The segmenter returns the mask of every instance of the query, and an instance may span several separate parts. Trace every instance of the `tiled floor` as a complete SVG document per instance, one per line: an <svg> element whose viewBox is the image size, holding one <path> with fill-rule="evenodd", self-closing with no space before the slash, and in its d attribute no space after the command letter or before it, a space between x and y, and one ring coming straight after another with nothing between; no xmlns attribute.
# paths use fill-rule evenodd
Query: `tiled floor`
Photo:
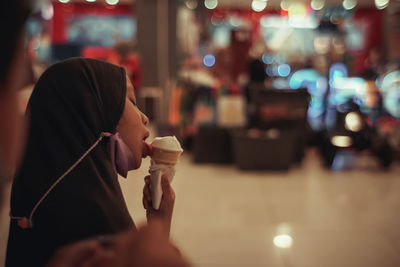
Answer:
<svg viewBox="0 0 400 267"><path fill-rule="evenodd" d="M389 172L382 172L376 168L370 158L363 157L356 169L340 172L331 172L320 167L318 157L314 151L309 151L301 167L293 168L288 173L270 172L243 172L233 166L205 165L197 165L192 163L190 155L184 156L179 164L173 185L177 196L173 225L172 237L195 266L230 266L339 267L400 266L400 166L394 166ZM140 205L141 178L146 172L146 167L122 182L129 206L136 221L143 221L144 213ZM290 248L280 248L274 245L274 238L279 235L289 235L293 240ZM290 246L284 240L282 245ZM144 167L150 164L145 160Z"/></svg>
<svg viewBox="0 0 400 267"><path fill-rule="evenodd" d="M320 167L318 157L314 151L309 151L301 167L292 168L289 172L246 172L238 170L235 166L205 165L197 165L192 163L190 155L184 155L179 163L173 185L177 196L173 223L172 238L191 262L196 266L206 267L229 266L314 267L365 267L376 266L383 267L400 266L400 167L398 163L390 171L382 172L376 169L370 159L364 157L356 169L340 172L331 172ZM138 225L144 222L145 214L141 204L141 193L144 179L150 162L146 158L140 170L131 172L127 180L122 179L121 183L131 213ZM3 223L1 238L5 241L5 227ZM279 248L273 242L279 244L287 248ZM5 248L1 243L0 249Z"/></svg>

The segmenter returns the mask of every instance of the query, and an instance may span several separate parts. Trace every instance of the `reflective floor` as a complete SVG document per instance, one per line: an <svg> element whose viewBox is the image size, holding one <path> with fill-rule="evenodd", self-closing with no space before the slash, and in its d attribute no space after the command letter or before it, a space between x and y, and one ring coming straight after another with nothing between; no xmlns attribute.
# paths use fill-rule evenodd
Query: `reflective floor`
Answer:
<svg viewBox="0 0 400 267"><path fill-rule="evenodd" d="M235 166L205 165L193 164L189 154L184 155L179 163L173 185L177 196L173 222L172 238L189 260L196 266L261 266L284 267L339 267L400 266L400 167L398 163L390 171L382 172L374 164L373 158L365 157L359 160L356 169L340 172L331 172L320 167L319 159L314 150L309 150L301 167L292 168L289 172L246 172L238 170ZM148 171L149 160L145 159L140 170L131 172L127 180L120 179L131 212L137 224L144 223L145 214L141 204L141 193L143 185L143 178ZM2 240L5 240L4 223L2 229ZM2 242L0 249L5 249Z"/></svg>
<svg viewBox="0 0 400 267"><path fill-rule="evenodd" d="M258 266L311 267L400 266L400 165L394 166L389 172L382 172L376 167L373 159L365 156L358 160L357 168L342 172L332 172L321 168L317 154L311 150L307 155L301 167L294 168L287 173L277 172L243 172L233 166L205 165L197 165L192 163L190 155L184 156L179 164L173 184L177 195L173 226L172 237L187 257L197 266ZM130 179L122 182L130 210L137 222L144 220L144 213L140 205L141 177L145 175L149 163L146 159L139 175L132 173Z"/></svg>

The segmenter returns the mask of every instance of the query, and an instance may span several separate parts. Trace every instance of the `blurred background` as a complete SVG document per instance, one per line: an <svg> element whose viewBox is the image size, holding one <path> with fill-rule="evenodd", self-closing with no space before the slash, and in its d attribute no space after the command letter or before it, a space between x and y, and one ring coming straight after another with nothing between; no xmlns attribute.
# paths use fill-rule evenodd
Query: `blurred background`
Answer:
<svg viewBox="0 0 400 267"><path fill-rule="evenodd" d="M306 266L400 266L400 177L400 0L108 0L37 0L35 11L26 24L27 71L21 85L22 110L24 109L37 79L47 66L70 57L80 56L100 59L124 66L133 83L140 108L150 119L153 136L176 135L185 150L177 169L173 184L177 197L172 233L172 238L195 266ZM131 214L139 225L146 220L141 203L141 191L149 163L146 158L140 171L130 173L130 179L121 181ZM4 259L4 248L8 227L6 220L1 225L1 246L0 260Z"/></svg>

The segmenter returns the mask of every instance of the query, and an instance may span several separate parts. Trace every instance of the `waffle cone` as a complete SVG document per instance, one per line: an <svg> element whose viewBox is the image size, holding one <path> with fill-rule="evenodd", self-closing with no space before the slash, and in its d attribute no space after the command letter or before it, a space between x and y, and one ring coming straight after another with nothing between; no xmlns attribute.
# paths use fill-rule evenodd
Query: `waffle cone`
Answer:
<svg viewBox="0 0 400 267"><path fill-rule="evenodd" d="M176 164L178 160L180 155L181 155L182 151L175 151L162 149L154 147L153 148L153 154L151 158L157 163L168 164L174 165Z"/></svg>

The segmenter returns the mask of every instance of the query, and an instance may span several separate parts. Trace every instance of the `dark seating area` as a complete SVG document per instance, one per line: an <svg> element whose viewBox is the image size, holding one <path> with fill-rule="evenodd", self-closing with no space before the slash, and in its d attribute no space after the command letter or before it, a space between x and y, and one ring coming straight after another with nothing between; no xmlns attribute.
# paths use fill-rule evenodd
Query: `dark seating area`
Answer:
<svg viewBox="0 0 400 267"><path fill-rule="evenodd" d="M256 91L254 99L250 99L249 107L252 106L254 111L253 114L249 114L249 121L247 127L239 129L223 128L215 126L200 126L194 141L194 161L198 163L233 163L242 169L251 170L288 170L292 164L301 163L304 154L304 150L307 143L308 127L306 120L309 100L309 95L306 89L294 90L269 90L265 89Z"/></svg>

